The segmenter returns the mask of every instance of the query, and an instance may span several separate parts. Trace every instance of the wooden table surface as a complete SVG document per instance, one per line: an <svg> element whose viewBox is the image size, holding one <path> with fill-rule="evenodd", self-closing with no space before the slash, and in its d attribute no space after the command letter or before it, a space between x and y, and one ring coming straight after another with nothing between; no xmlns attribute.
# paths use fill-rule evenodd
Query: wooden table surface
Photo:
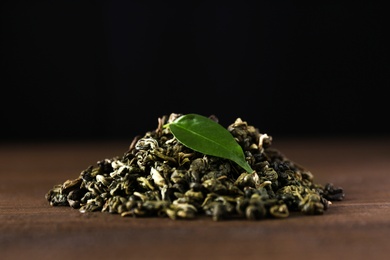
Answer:
<svg viewBox="0 0 390 260"><path fill-rule="evenodd" d="M124 154L132 140L95 142L3 143L0 147L0 259L101 259L109 257L119 259L289 259L388 259L390 252L390 138L331 138L279 139L273 135L273 145L291 160L311 171L314 176L314 182L322 184L330 182L343 188L346 195L343 201L334 202L323 215L311 216L296 214L284 219L266 219L257 221L241 220L229 220L216 222L206 216L190 220L173 220L166 218L134 218L99 212L82 214L78 210L68 207L51 207L44 196L55 184L62 184L65 180L77 178L81 171L100 160Z"/></svg>

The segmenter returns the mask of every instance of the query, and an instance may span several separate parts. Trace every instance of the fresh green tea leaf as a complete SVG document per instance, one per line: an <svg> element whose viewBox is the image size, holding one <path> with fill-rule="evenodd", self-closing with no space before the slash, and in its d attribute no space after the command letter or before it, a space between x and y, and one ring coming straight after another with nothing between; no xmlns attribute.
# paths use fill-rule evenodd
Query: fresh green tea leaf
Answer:
<svg viewBox="0 0 390 260"><path fill-rule="evenodd" d="M197 114L188 114L180 117L167 125L176 139L184 145L196 151L209 155L228 159L236 163L250 174L254 171L247 162L243 151L241 147L234 138L229 131L219 124L211 119Z"/></svg>

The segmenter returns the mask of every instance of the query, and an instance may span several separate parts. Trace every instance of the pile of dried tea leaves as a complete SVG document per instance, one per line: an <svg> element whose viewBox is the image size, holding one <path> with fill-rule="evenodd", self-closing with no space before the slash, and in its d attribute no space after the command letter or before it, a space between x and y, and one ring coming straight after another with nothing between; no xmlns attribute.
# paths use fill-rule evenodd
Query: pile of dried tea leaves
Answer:
<svg viewBox="0 0 390 260"><path fill-rule="evenodd" d="M69 206L84 212L100 211L135 217L168 217L172 219L192 219L202 215L209 216L216 221L226 219L244 219L257 220L267 218L286 218L293 212L311 215L323 214L328 208L332 201L343 200L345 195L343 189L330 183L323 185L314 183L312 173L291 161L277 150L271 147L272 137L265 134L261 134L258 129L237 118L227 129L241 147L247 161L254 172L247 172L231 160L216 156L207 155L182 144L165 125L170 123L181 117L181 114L173 114L159 118L157 129L135 138L126 152L122 156L102 160L82 171L79 177L54 186L45 196L51 206ZM218 124L218 119L214 116L208 117Z"/></svg>

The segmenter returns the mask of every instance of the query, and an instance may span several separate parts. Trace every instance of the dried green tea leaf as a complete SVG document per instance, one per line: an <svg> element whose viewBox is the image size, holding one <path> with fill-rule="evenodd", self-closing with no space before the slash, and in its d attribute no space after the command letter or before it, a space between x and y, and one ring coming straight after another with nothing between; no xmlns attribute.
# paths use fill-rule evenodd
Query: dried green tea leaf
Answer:
<svg viewBox="0 0 390 260"><path fill-rule="evenodd" d="M196 151L204 154L218 157L228 159L236 163L246 171L251 174L253 170L246 160L244 153L241 147L234 138L229 131L219 124L211 119L197 114L188 114L180 117L167 125L170 129L173 135L184 145Z"/></svg>
<svg viewBox="0 0 390 260"><path fill-rule="evenodd" d="M119 214L124 217L146 217L150 216L168 217L172 219L191 219L203 214L211 217L216 221L232 218L243 218L251 220L258 220L266 218L287 218L290 212L300 212L306 215L314 215L323 214L332 203L329 201L343 200L345 195L344 190L330 183L324 186L313 182L313 176L311 172L291 161L277 150L271 147L271 137L261 133L253 126L238 118L224 130L216 121L196 115L187 115L179 119L180 114L173 113L169 116L159 118L156 130L147 132L142 136L135 136L128 150L122 155L102 160L82 171L78 178L56 185L44 195L51 206L69 206L83 213L97 211ZM238 173L229 160L211 155L235 157L249 172ZM175 134L195 148L189 151L184 143L171 136L170 123ZM250 152L245 154L245 159L250 162L251 168L246 164L242 152L247 150L249 146ZM241 152L236 146L235 142L243 148ZM228 151L236 149L232 156ZM194 150L206 151L194 153Z"/></svg>

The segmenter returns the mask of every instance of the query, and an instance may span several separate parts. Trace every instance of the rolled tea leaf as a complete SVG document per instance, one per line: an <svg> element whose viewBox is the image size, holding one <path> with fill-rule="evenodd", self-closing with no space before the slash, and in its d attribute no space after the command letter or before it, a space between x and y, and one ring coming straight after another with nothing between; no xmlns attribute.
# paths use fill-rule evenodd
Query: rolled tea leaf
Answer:
<svg viewBox="0 0 390 260"><path fill-rule="evenodd" d="M178 141L189 148L201 153L222 158L228 159L236 163L246 171L246 172L251 173L254 171L245 159L244 153L241 147L237 142L229 131L219 124L211 119L197 114L188 114L181 116L167 125L172 133Z"/></svg>

